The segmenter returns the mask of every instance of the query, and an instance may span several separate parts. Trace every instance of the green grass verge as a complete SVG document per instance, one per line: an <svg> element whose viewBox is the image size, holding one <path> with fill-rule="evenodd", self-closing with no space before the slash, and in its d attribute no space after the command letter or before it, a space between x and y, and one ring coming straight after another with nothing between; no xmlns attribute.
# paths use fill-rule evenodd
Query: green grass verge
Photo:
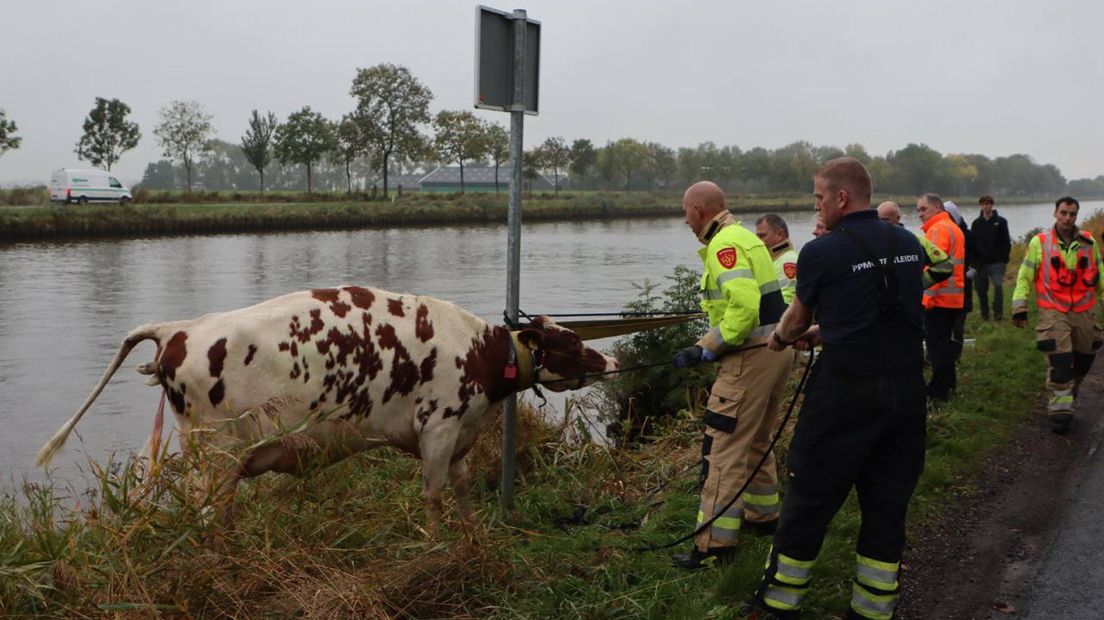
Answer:
<svg viewBox="0 0 1104 620"><path fill-rule="evenodd" d="M666 552L638 552L636 546L666 542L691 530L697 507L698 414L686 410L657 431L657 441L636 449L564 444L559 430L525 417L519 467L521 475L515 510L504 515L496 508L498 434L490 431L473 452L475 495L483 523L469 533L453 522L437 541L428 541L418 527L424 521L417 462L386 451L364 454L304 479L266 475L238 490L236 530L205 522L178 478L166 475L142 506L125 498L134 481L125 473L102 473L100 489L82 496L46 485L27 485L19 495L0 500L0 613L62 618L121 614L208 617L228 615L246 617L735 618L734 606L753 592L770 542L751 538L738 562L718 570L687 573L670 568ZM1034 349L1031 330L978 322L968 326L976 341L961 361L958 397L930 414L928 462L909 516L912 527L937 514L967 483L972 473L1038 409L1044 361ZM859 513L852 499L835 519L817 566L807 617L826 617L846 609Z"/></svg>

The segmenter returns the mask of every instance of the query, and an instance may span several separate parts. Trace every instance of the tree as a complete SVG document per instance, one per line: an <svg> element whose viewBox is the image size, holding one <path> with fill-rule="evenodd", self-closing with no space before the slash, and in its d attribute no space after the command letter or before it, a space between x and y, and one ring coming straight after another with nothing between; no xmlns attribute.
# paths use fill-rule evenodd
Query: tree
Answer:
<svg viewBox="0 0 1104 620"><path fill-rule="evenodd" d="M555 181L555 193L558 193L560 187L559 178L559 171L567 167L570 162L571 156L571 151L566 142L562 137L550 137L538 148L541 153L540 159L543 163L544 167L552 168Z"/></svg>
<svg viewBox="0 0 1104 620"><path fill-rule="evenodd" d="M609 144L606 148L614 173L621 172L625 178L625 190L629 191L632 181L632 174L641 168L647 156L647 148L643 143L631 138L623 138Z"/></svg>
<svg viewBox="0 0 1104 620"><path fill-rule="evenodd" d="M381 64L367 69L359 69L353 83L350 93L358 101L355 113L365 141L370 144L382 168L384 184L384 198L388 196L388 165L393 154L397 152L409 155L424 150L427 140L418 130L420 124L430 123L429 103L432 99L432 92L423 85L404 67L388 64Z"/></svg>
<svg viewBox="0 0 1104 620"><path fill-rule="evenodd" d="M251 165L258 171L260 178L260 193L264 193L264 170L271 162L273 157L272 144L273 135L278 125L275 115L270 111L262 117L255 108L249 121L249 127L241 139L241 150Z"/></svg>
<svg viewBox="0 0 1104 620"><path fill-rule="evenodd" d="M488 147L487 154L493 160L495 171L495 188L496 194L499 190L499 169L501 164L509 158L509 132L503 127L496 123L492 123L487 128Z"/></svg>
<svg viewBox="0 0 1104 620"><path fill-rule="evenodd" d="M944 178L941 169L943 158L941 154L925 144L917 144L911 143L905 147L891 154L887 159L894 169L894 175L898 183L896 190L918 195L925 192L941 191Z"/></svg>
<svg viewBox="0 0 1104 620"><path fill-rule="evenodd" d="M856 159L865 166L871 161L871 157L866 150L864 146L858 143L847 144L843 152L848 156Z"/></svg>
<svg viewBox="0 0 1104 620"><path fill-rule="evenodd" d="M436 152L442 162L458 162L460 169L460 192L464 194L464 162L484 157L488 149L489 138L486 124L468 111L455 111L441 110L434 119L433 123L436 133L435 142Z"/></svg>
<svg viewBox="0 0 1104 620"><path fill-rule="evenodd" d="M670 183L675 175L678 167L674 150L670 148L654 142L649 142L645 144L646 154L642 168L644 176L648 179L648 189L666 188Z"/></svg>
<svg viewBox="0 0 1104 620"><path fill-rule="evenodd" d="M6 112L0 108L0 155L9 150L20 148L21 138L15 135L17 128L15 121L8 121L6 117Z"/></svg>
<svg viewBox="0 0 1104 620"><path fill-rule="evenodd" d="M365 151L362 133L353 117L347 114L333 127L334 141L334 147L333 152L339 162L343 164L346 178L347 193L352 194L351 173L351 166L353 161Z"/></svg>
<svg viewBox="0 0 1104 620"><path fill-rule="evenodd" d="M571 160L569 171L572 177L572 188L583 187L584 180L592 176L597 166L597 152L592 143L589 139L577 139L572 143L571 152Z"/></svg>
<svg viewBox="0 0 1104 620"><path fill-rule="evenodd" d="M158 137L166 157L179 161L185 166L187 181L187 191L190 192L192 187L192 168L195 159L210 150L210 141L214 133L211 123L212 115L206 114L200 102L175 100L159 111L160 123L154 128L154 134Z"/></svg>
<svg viewBox="0 0 1104 620"><path fill-rule="evenodd" d="M284 124L277 127L274 136L275 153L281 164L294 163L306 165L307 174L307 193L312 192L312 166L325 154L333 150L335 145L332 126L320 113L315 112L307 105L299 111L292 113Z"/></svg>
<svg viewBox="0 0 1104 620"><path fill-rule="evenodd" d="M522 167L522 173L523 179L527 182L529 195L531 195L534 181L540 176L539 170L544 167L543 152L538 148L523 152Z"/></svg>
<svg viewBox="0 0 1104 620"><path fill-rule="evenodd" d="M137 123L125 120L131 111L129 106L117 99L109 100L96 96L94 106L84 121L83 126L84 133L76 145L75 152L79 160L86 160L96 167L103 166L107 171L111 170L112 165L118 161L122 153L137 146L141 136Z"/></svg>

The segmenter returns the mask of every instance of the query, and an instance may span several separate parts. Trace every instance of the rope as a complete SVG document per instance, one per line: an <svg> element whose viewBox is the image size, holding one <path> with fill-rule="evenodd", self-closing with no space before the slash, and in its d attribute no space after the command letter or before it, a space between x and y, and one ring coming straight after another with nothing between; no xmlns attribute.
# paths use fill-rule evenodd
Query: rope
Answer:
<svg viewBox="0 0 1104 620"><path fill-rule="evenodd" d="M743 485L728 503L718 510L714 510L714 515L689 534L663 545L647 545L629 548L633 551L656 551L672 547L692 539L711 525L730 508L741 497L758 473L773 450L793 412L798 397L802 392L815 358L815 354L811 350L809 358L787 410L778 428L767 449L754 468Z"/></svg>
<svg viewBox="0 0 1104 620"><path fill-rule="evenodd" d="M664 315L688 315L701 314L701 310L689 310L687 311L649 311L627 312L586 313L568 313L546 314L542 315L552 318L565 317L600 317L605 316L628 317L663 316Z"/></svg>

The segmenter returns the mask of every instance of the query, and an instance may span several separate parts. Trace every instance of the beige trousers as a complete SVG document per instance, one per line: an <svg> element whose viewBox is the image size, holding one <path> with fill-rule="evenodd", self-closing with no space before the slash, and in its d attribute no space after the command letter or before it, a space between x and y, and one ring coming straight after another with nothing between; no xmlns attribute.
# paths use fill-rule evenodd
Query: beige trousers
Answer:
<svg viewBox="0 0 1104 620"><path fill-rule="evenodd" d="M1072 414L1074 402L1080 383L1091 367L1096 352L1104 338L1101 327L1096 321L1096 309L1080 313L1066 313L1040 307L1036 329L1037 347L1048 356L1047 388L1052 391L1048 407L1048 415Z"/></svg>
<svg viewBox="0 0 1104 620"><path fill-rule="evenodd" d="M707 404L702 452L702 485L698 524L704 523L725 506L742 486L767 450L776 428L777 415L781 406L794 355L792 348L776 353L763 346L723 356L718 363L718 373ZM762 522L777 519L781 508L776 461L772 452L767 458L743 495L708 528L694 538L699 551L736 545L738 531L743 520Z"/></svg>

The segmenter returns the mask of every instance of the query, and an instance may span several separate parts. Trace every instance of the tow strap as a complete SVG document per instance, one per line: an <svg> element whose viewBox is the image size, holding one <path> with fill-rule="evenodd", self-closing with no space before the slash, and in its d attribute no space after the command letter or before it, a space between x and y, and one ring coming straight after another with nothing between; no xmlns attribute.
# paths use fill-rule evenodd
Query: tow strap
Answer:
<svg viewBox="0 0 1104 620"><path fill-rule="evenodd" d="M636 332L659 328L705 318L705 313L694 313L681 315L649 317L635 317L615 319L600 319L565 321L557 321L557 325L573 330L583 341L619 336Z"/></svg>

